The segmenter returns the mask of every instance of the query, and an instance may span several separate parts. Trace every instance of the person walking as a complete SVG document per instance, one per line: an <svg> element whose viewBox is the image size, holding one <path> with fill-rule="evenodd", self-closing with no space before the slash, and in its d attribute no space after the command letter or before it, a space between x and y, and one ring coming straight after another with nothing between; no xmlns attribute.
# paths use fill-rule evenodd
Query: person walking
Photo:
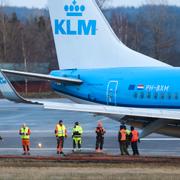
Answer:
<svg viewBox="0 0 180 180"><path fill-rule="evenodd" d="M133 128L135 127L131 126L131 145L133 153L133 155L139 155L138 147L139 135L138 131Z"/></svg>
<svg viewBox="0 0 180 180"><path fill-rule="evenodd" d="M67 131L65 125L64 125L62 120L61 119L57 125L56 124L55 130L55 134L57 141L57 154L65 155L64 154L63 150L64 144L64 138L67 138Z"/></svg>
<svg viewBox="0 0 180 180"><path fill-rule="evenodd" d="M98 127L97 125L95 132L96 132L96 152L102 152L103 151L104 139L104 135L106 132L104 128L103 129L103 125L101 121L99 121L98 123Z"/></svg>
<svg viewBox="0 0 180 180"><path fill-rule="evenodd" d="M121 155L129 155L127 148L126 139L126 130L125 130L123 125L121 125L120 128L118 136L118 139L120 147Z"/></svg>
<svg viewBox="0 0 180 180"><path fill-rule="evenodd" d="M24 123L20 129L19 132L19 134L21 137L23 150L23 152L24 150L23 155L30 155L30 137L31 131L29 127Z"/></svg>
<svg viewBox="0 0 180 180"><path fill-rule="evenodd" d="M81 126L80 127L79 122L75 122L75 123L74 127L72 131L73 145L73 150L71 151L75 152L78 145L78 151L81 151L82 138L83 130Z"/></svg>

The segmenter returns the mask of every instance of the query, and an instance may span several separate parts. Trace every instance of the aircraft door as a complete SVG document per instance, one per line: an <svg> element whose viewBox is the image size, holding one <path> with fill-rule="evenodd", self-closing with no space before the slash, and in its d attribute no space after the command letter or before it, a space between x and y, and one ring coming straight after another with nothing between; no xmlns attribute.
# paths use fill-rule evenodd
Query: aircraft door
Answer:
<svg viewBox="0 0 180 180"><path fill-rule="evenodd" d="M116 105L117 92L118 88L118 81L109 81L107 87L107 93L106 98L107 96L107 105Z"/></svg>

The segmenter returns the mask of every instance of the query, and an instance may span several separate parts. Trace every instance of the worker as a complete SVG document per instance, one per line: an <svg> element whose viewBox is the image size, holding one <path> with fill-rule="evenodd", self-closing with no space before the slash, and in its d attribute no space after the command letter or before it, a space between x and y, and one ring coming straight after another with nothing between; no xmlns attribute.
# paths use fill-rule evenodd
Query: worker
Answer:
<svg viewBox="0 0 180 180"><path fill-rule="evenodd" d="M0 137L0 141L4 140L3 139L1 135Z"/></svg>
<svg viewBox="0 0 180 180"><path fill-rule="evenodd" d="M96 152L102 152L103 148L104 140L104 135L106 132L104 128L103 129L103 125L101 121L99 121L95 131L96 133Z"/></svg>
<svg viewBox="0 0 180 180"><path fill-rule="evenodd" d="M128 130L124 124L124 128L126 132L126 146L127 150L128 148L131 143L131 131L129 129Z"/></svg>
<svg viewBox="0 0 180 180"><path fill-rule="evenodd" d="M55 134L57 141L57 154L64 155L63 149L64 145L64 138L67 138L67 131L65 125L64 125L62 120L61 119L57 125L56 124L55 130Z"/></svg>
<svg viewBox="0 0 180 180"><path fill-rule="evenodd" d="M76 150L77 145L78 147L78 151L81 151L82 137L83 130L81 126L80 127L79 122L75 122L75 123L74 127L72 131L73 145L73 152L77 151Z"/></svg>
<svg viewBox="0 0 180 180"><path fill-rule="evenodd" d="M131 128L131 145L133 153L133 155L139 155L138 147L137 143L138 145L139 138L139 134L137 130L136 131L132 125Z"/></svg>
<svg viewBox="0 0 180 180"><path fill-rule="evenodd" d="M29 127L26 127L28 126L24 123L20 129L19 132L20 137L21 135L22 142L22 146L24 151L23 155L30 155L30 137L31 131Z"/></svg>
<svg viewBox="0 0 180 180"><path fill-rule="evenodd" d="M118 139L120 147L121 155L129 155L127 148L126 139L126 130L125 130L123 125L121 125L120 128L118 136Z"/></svg>

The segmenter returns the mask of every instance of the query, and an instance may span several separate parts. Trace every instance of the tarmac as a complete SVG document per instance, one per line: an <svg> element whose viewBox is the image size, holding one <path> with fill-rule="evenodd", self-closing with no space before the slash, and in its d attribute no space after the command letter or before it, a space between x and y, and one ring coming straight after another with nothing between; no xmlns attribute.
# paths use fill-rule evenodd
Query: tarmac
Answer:
<svg viewBox="0 0 180 180"><path fill-rule="evenodd" d="M31 156L28 158L38 158L36 157L51 158L53 157L57 159L62 157L56 156L56 140L54 134L54 129L57 122L62 119L67 128L68 132L68 137L65 142L64 151L66 155L66 159L70 155L72 158L72 144L71 131L73 127L75 121L79 121L84 130L83 139L82 149L83 157L88 157L94 155L95 141L95 133L94 131L98 120L102 120L102 121L107 132L105 136L104 151L103 157L111 157L113 160L113 157L119 157L120 152L119 149L119 145L117 140L117 136L119 128L120 123L110 119L94 115L87 113L83 113L54 110L44 110L42 106L32 105L16 104L12 102L5 100L0 100L0 135L3 137L3 141L0 141L0 158L4 158L8 157L15 158L25 158L20 155L22 154L21 141L18 132L22 124L25 123L30 127L32 132L31 139ZM139 148L140 154L144 157L169 157L171 158L176 157L180 157L180 139L176 138L169 137L156 134L153 134L141 140L139 144ZM55 100L53 99L49 99L46 101L68 101L69 100L59 99ZM129 148L130 155L132 153L131 148ZM37 144L42 144L41 149Z"/></svg>

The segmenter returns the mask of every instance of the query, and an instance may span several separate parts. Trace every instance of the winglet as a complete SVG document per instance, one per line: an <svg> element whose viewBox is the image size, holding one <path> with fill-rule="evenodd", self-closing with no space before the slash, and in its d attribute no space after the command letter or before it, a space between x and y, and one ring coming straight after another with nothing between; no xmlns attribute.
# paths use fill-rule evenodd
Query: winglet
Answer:
<svg viewBox="0 0 180 180"><path fill-rule="evenodd" d="M8 79L2 71L0 71L0 90L3 96L7 99L14 102L21 103L33 104L37 104L42 105L41 103L35 102L25 99L17 92Z"/></svg>

